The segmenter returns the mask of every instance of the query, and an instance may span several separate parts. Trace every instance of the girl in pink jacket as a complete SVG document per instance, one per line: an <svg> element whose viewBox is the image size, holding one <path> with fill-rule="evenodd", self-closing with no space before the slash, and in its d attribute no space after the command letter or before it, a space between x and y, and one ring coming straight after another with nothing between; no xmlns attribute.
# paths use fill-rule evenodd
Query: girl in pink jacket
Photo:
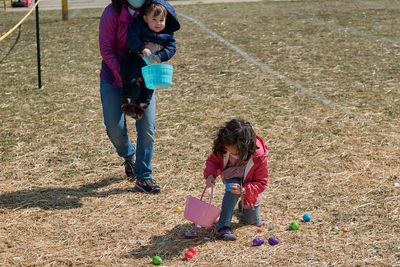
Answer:
<svg viewBox="0 0 400 267"><path fill-rule="evenodd" d="M243 211L242 223L260 226L264 223L259 219L259 206L261 199L260 195L266 188L268 180L268 168L267 161L268 149L263 140L256 135L250 123L242 119L234 119L225 123L225 126L220 127L213 145L213 153L207 158L204 173L207 187L215 183L215 178L221 175L223 181L226 186L226 191L222 203L221 212L216 233L217 238L224 240L237 240L230 226L235 206L240 197L242 198L239 206Z"/></svg>

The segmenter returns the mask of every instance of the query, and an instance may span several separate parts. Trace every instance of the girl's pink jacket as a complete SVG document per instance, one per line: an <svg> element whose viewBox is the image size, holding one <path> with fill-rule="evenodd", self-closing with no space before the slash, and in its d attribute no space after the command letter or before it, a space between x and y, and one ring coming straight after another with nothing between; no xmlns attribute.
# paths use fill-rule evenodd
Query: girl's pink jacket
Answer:
<svg viewBox="0 0 400 267"><path fill-rule="evenodd" d="M259 196L266 188L269 176L268 175L268 165L267 163L268 149L264 142L261 138L257 136L256 144L258 148L248 162L246 166L244 177L244 181L243 185L245 189L244 200L244 205L248 207L253 207L259 203ZM204 178L206 179L209 175L213 175L215 178L220 175L227 164L228 160L228 152L227 154L215 156L214 154L209 155L206 161L206 166L204 172Z"/></svg>

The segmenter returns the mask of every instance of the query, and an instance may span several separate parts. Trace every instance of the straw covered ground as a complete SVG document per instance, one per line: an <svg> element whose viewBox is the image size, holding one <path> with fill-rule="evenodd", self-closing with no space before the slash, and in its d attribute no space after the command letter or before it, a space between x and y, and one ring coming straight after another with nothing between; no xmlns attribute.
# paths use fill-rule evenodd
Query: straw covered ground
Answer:
<svg viewBox="0 0 400 267"><path fill-rule="evenodd" d="M146 195L132 191L133 184L125 179L122 162L106 136L99 96L99 70L101 60L98 49L98 25L102 9L76 10L68 21L61 21L61 11L40 11L40 20L43 88L37 88L34 15L21 26L21 35L15 48L5 57L17 38L18 31L0 43L0 158L0 266L149 266L154 255L160 255L167 266L400 266L400 196L400 113L400 1L333 1L329 0L265 1L256 3L232 3L176 6L183 27L176 35L179 50L170 63L174 66L173 87L157 92L157 119L155 152L153 160L154 177L163 190L160 195ZM260 215L269 222L260 229L238 224L238 216L233 218L233 228L239 240L228 243L214 239L214 228L198 229L174 209L184 206L187 195L199 197L204 185L202 174L206 157L210 153L216 127L237 116L249 120L269 147L269 181ZM22 18L21 12L0 12L0 32L4 33ZM251 247L254 237L267 239L272 235L281 241L277 246ZM224 188L218 179L213 203L220 207ZM193 260L185 261L184 254L191 245L199 251ZM199 231L197 239L184 239L185 230ZM287 227L293 219L300 224L299 231L289 231ZM135 139L134 121L128 120L130 135ZM304 213L311 214L311 222L301 220Z"/></svg>

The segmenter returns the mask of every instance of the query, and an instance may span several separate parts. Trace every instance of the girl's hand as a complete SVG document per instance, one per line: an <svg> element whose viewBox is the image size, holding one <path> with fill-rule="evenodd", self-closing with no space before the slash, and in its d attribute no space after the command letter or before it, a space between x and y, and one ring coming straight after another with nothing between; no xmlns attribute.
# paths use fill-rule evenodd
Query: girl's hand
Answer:
<svg viewBox="0 0 400 267"><path fill-rule="evenodd" d="M213 175L209 175L206 180L206 186L208 187L212 186L210 185L215 183L215 179Z"/></svg>
<svg viewBox="0 0 400 267"><path fill-rule="evenodd" d="M239 195L241 194L241 186L239 185L240 184L232 183L230 187L230 191L232 194Z"/></svg>

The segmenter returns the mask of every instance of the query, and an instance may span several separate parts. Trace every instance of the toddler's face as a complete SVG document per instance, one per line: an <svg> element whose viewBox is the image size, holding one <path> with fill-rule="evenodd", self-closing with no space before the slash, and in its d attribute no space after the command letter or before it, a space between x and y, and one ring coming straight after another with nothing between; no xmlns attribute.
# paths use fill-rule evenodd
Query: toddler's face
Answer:
<svg viewBox="0 0 400 267"><path fill-rule="evenodd" d="M235 156L239 154L238 151L237 145L226 145L225 147L228 152L233 155L235 155Z"/></svg>
<svg viewBox="0 0 400 267"><path fill-rule="evenodd" d="M154 16L154 12L150 12L152 13L143 16L144 21L147 23L149 28L154 32L160 32L165 28L166 18L165 14L159 14L158 16Z"/></svg>

